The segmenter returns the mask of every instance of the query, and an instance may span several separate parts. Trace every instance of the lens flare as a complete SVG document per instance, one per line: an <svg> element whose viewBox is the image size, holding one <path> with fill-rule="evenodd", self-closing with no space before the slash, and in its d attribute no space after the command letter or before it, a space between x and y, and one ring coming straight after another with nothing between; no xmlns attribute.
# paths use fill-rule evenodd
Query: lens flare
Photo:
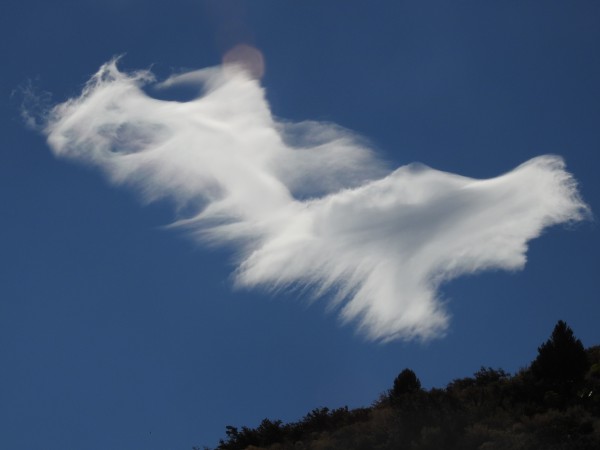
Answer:
<svg viewBox="0 0 600 450"><path fill-rule="evenodd" d="M222 59L225 68L234 66L243 69L255 79L260 79L264 76L265 70L265 63L263 54L255 47L245 44L239 44L227 51Z"/></svg>

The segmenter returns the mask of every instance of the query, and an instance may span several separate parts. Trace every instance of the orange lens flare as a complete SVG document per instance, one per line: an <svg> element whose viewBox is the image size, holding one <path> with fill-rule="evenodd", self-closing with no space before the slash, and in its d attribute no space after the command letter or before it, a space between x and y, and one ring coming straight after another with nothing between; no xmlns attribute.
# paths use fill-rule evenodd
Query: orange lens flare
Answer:
<svg viewBox="0 0 600 450"><path fill-rule="evenodd" d="M224 66L235 66L243 68L247 72L255 79L261 79L265 72L265 64L263 55L259 50L252 46L245 44L239 44L227 51L223 57L222 61Z"/></svg>

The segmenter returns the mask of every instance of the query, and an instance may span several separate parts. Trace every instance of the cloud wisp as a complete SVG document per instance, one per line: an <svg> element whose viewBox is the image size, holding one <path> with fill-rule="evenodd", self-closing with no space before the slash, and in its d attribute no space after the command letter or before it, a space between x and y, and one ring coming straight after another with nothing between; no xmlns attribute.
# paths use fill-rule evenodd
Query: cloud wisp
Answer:
<svg viewBox="0 0 600 450"><path fill-rule="evenodd" d="M111 60L88 82L81 95L55 107L47 117L44 131L55 155L99 167L113 184L134 186L148 201L170 198L179 211L197 211L190 216L178 218L173 225L184 227L200 242L234 245L239 259L234 280L238 286L271 288L308 287L313 297L326 297L344 321L356 323L369 339L382 341L418 338L425 339L441 335L448 325L448 315L438 297L439 284L458 276L488 269L516 270L525 266L527 243L550 225L581 220L588 211L578 194L576 184L559 156L539 156L496 178L477 180L413 164L389 172L360 137L336 125L317 122L290 123L273 118L260 83L239 67L228 65L183 73L158 84L150 72L122 73ZM144 90L184 87L197 90L197 97L185 102L158 100Z"/></svg>

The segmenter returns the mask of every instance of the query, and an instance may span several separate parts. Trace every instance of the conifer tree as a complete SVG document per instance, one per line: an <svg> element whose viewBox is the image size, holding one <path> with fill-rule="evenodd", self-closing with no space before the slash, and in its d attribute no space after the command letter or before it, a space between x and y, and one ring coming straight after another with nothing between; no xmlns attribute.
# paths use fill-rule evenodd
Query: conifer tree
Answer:
<svg viewBox="0 0 600 450"><path fill-rule="evenodd" d="M588 358L583 345L581 341L575 337L573 331L564 321L560 320L556 325L550 338L538 348L538 355L531 365L531 371L535 378L542 381L563 385L570 385L582 380L589 366Z"/></svg>
<svg viewBox="0 0 600 450"><path fill-rule="evenodd" d="M395 379L390 395L391 399L396 399L402 396L402 395L417 392L421 390L421 385L420 381L416 375L412 370L408 369L404 369Z"/></svg>

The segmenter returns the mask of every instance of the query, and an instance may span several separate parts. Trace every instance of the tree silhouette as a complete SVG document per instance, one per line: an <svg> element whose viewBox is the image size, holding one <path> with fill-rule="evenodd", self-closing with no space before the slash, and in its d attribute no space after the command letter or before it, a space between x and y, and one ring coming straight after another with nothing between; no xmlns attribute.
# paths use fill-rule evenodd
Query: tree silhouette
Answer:
<svg viewBox="0 0 600 450"><path fill-rule="evenodd" d="M403 396L403 395L417 392L421 390L421 385L420 381L416 375L412 370L408 369L404 369L394 380L393 387L390 393L390 399L397 399Z"/></svg>
<svg viewBox="0 0 600 450"><path fill-rule="evenodd" d="M370 407L350 410L346 407L331 410L325 407L315 409L298 421L285 424L278 420L264 420L255 428L226 426L226 440L220 440L217 450L289 450L293 449L398 450L474 450L493 449L600 450L600 345L586 350L564 321L558 321L548 341L539 346L537 357L528 368L512 376L501 369L482 367L471 377L454 380L443 389L423 389L413 370L405 369L395 378L392 388Z"/></svg>
<svg viewBox="0 0 600 450"><path fill-rule="evenodd" d="M589 366L588 358L583 345L581 341L575 337L572 330L564 321L560 320L556 325L549 340L542 344L538 349L538 355L531 365L531 371L535 378L539 380L566 387L582 380Z"/></svg>

